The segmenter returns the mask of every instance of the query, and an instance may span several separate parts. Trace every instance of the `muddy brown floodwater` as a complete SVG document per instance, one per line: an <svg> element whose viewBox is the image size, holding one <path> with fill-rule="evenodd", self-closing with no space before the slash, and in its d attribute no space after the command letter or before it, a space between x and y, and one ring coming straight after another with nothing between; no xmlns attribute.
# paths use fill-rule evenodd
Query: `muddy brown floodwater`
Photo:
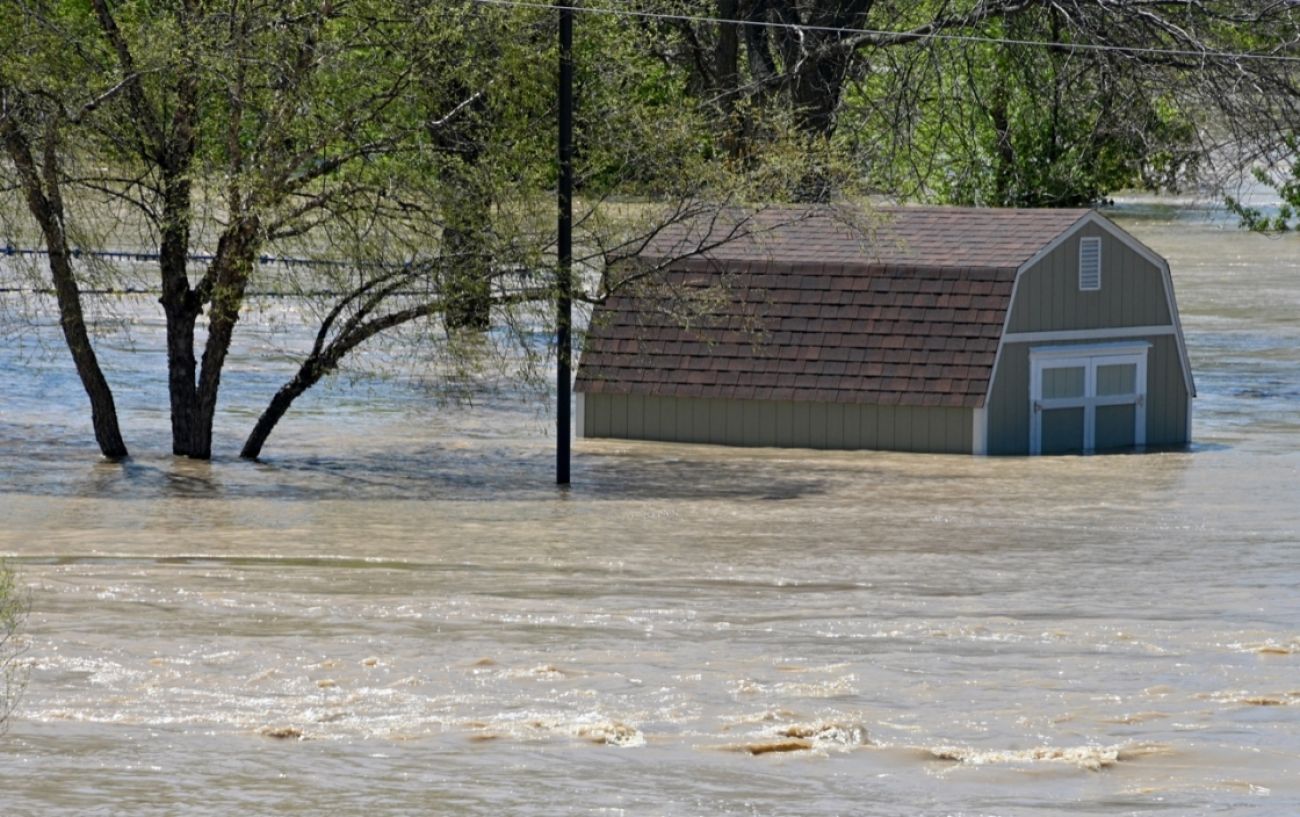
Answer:
<svg viewBox="0 0 1300 817"><path fill-rule="evenodd" d="M1149 455L1020 459L758 450L584 441L577 446L572 490L553 489L547 419L506 392L460 407L437 404L415 378L345 379L307 397L271 441L266 464L178 462L167 455L158 316L146 298L103 345L136 458L124 466L96 462L78 387L48 313L0 347L0 549L29 585L28 688L0 745L0 815L31 815L1117 815L1296 815L1300 801L1300 240L1245 236L1191 211L1135 202L1121 208L1122 224L1171 259L1198 386L1193 450ZM280 305L249 323L225 380L217 449L229 454L290 365L260 335Z"/></svg>

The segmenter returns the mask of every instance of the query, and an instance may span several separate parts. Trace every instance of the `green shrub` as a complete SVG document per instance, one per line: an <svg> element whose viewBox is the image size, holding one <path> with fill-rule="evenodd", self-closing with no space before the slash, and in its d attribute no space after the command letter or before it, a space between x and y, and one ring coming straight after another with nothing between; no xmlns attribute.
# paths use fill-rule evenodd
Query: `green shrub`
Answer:
<svg viewBox="0 0 1300 817"><path fill-rule="evenodd" d="M23 648L17 637L18 630L25 617L27 610L26 600L18 584L16 574L4 563L0 561L0 733L4 729L25 680L19 658Z"/></svg>

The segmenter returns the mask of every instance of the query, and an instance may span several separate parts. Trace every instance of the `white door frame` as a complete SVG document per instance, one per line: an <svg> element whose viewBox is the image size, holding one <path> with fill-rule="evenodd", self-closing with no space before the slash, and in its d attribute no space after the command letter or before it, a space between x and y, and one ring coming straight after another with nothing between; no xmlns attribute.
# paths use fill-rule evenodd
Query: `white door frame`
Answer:
<svg viewBox="0 0 1300 817"><path fill-rule="evenodd" d="M1137 448L1145 446L1146 428L1147 362L1151 344L1146 341L1130 341L1121 343L1087 344L1041 347L1030 350L1030 373L1029 406L1030 411L1029 448L1031 455L1040 455L1042 450L1042 411L1054 409L1084 408L1084 453L1093 453L1096 443L1096 408L1103 406L1135 405L1134 441ZM1084 394L1078 397L1042 399L1043 370L1054 368L1083 368L1085 372ZM1097 396L1097 368L1105 365L1136 365L1135 391L1127 394Z"/></svg>

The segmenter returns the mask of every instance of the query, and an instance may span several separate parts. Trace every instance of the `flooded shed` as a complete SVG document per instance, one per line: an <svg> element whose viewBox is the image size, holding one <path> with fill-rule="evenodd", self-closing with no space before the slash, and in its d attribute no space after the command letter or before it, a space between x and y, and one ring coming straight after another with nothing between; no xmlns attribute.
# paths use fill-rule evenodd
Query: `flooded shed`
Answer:
<svg viewBox="0 0 1300 817"><path fill-rule="evenodd" d="M652 285L627 286L610 296L593 314L576 379L578 436L739 445L1014 455L1100 452L1185 445L1190 439L1194 387L1168 266L1162 258L1096 211L902 207L875 210L862 222L794 209L762 211L722 241L683 228L650 243L635 261L640 269L657 270Z"/></svg>

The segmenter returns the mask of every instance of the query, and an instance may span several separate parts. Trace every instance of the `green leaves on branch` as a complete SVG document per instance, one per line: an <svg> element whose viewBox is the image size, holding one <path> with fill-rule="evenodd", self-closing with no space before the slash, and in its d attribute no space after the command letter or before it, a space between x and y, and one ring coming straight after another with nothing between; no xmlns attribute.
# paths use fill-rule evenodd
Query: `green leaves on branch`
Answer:
<svg viewBox="0 0 1300 817"><path fill-rule="evenodd" d="M1253 169L1254 179L1264 188L1274 190L1280 199L1276 212L1271 214L1261 208L1247 205L1231 195L1225 198L1226 208L1239 217L1239 223L1242 228L1261 233L1280 233L1300 228L1300 138L1293 135L1286 139L1287 156L1280 161L1274 170L1258 167Z"/></svg>

